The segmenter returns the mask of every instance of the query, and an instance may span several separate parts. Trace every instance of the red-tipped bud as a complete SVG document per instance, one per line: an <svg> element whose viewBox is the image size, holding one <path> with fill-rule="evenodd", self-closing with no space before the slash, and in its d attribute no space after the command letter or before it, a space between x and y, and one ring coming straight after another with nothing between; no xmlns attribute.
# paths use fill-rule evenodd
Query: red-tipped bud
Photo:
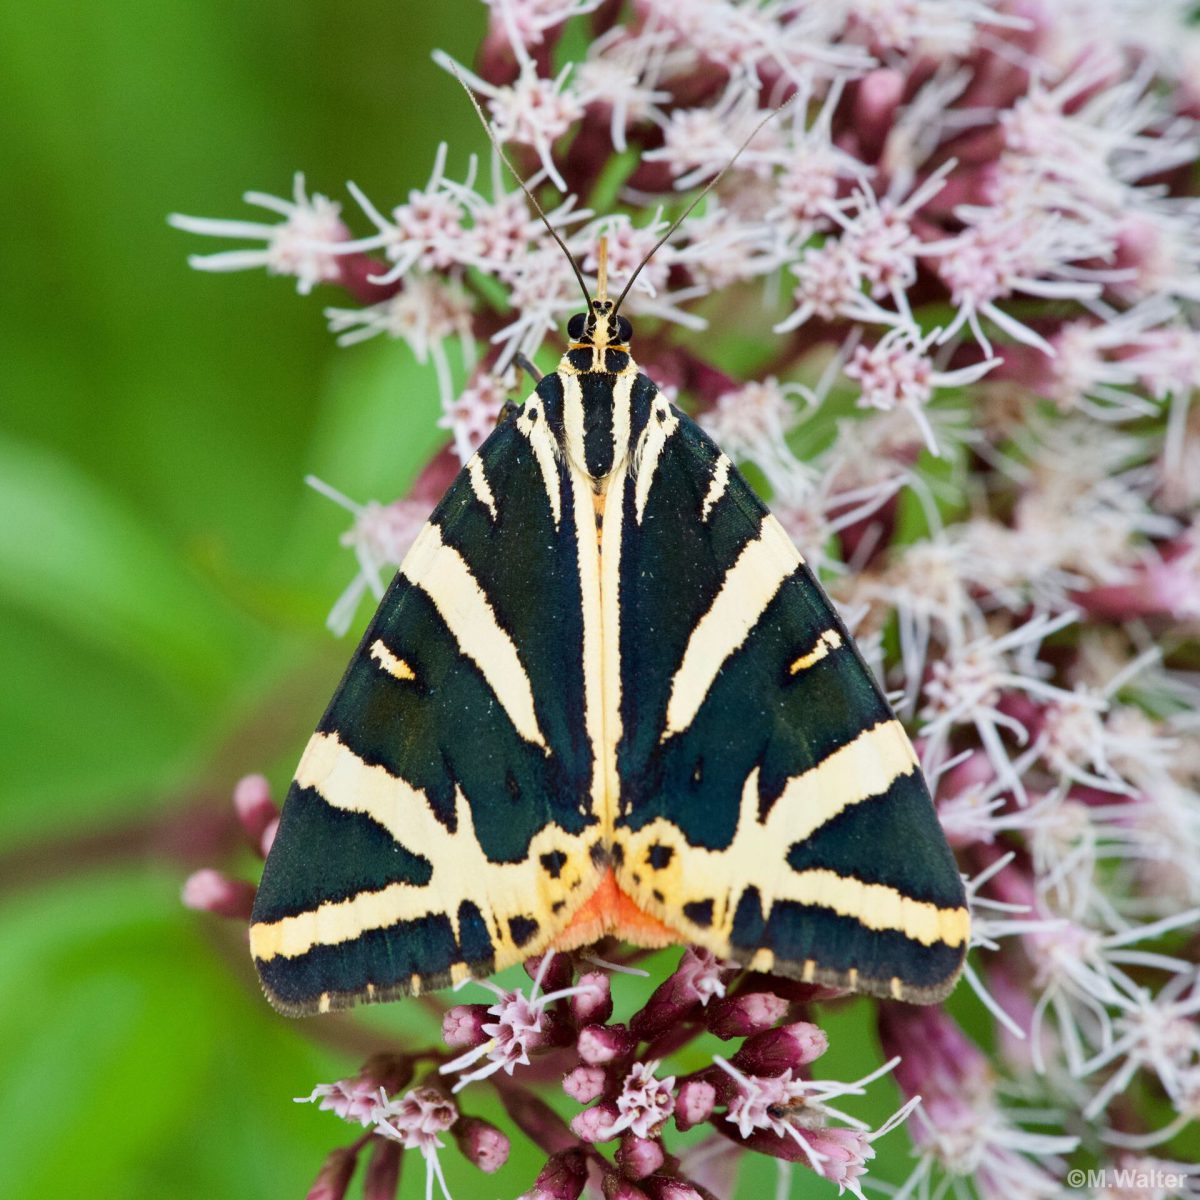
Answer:
<svg viewBox="0 0 1200 1200"><path fill-rule="evenodd" d="M703 1196L693 1187L679 1180L668 1177L656 1177L642 1181L640 1185L653 1200L704 1200Z"/></svg>
<svg viewBox="0 0 1200 1200"><path fill-rule="evenodd" d="M442 1038L449 1048L470 1048L483 1044L490 1036L483 1032L482 1026L492 1020L487 1007L481 1004L454 1005L443 1015Z"/></svg>
<svg viewBox="0 0 1200 1200"><path fill-rule="evenodd" d="M605 1070L599 1066L582 1065L567 1073L563 1079L563 1088L566 1094L581 1104L589 1104L601 1096L605 1089L607 1078Z"/></svg>
<svg viewBox="0 0 1200 1200"><path fill-rule="evenodd" d="M411 1083L414 1073L413 1062L407 1055L382 1052L370 1057L360 1069L358 1078L377 1090L381 1088L388 1097L398 1094Z"/></svg>
<svg viewBox="0 0 1200 1200"><path fill-rule="evenodd" d="M620 1114L616 1104L612 1102L606 1102L588 1109L574 1117L571 1122L571 1128L577 1137L586 1142L593 1143L608 1140L610 1133Z"/></svg>
<svg viewBox="0 0 1200 1200"><path fill-rule="evenodd" d="M577 1045L580 1059L586 1064L593 1065L607 1064L632 1052L637 1044L637 1039L624 1025L590 1025L579 1033Z"/></svg>
<svg viewBox="0 0 1200 1200"><path fill-rule="evenodd" d="M233 803L239 821L252 847L257 851L262 849L264 835L269 827L278 822L279 810L272 800L268 781L261 773L244 776L236 785L233 794Z"/></svg>
<svg viewBox="0 0 1200 1200"><path fill-rule="evenodd" d="M726 1040L738 1037L746 1037L771 1028L786 1015L789 1005L788 1001L770 992L754 992L714 1001L707 1009L707 1025L716 1036Z"/></svg>
<svg viewBox="0 0 1200 1200"><path fill-rule="evenodd" d="M616 1162L626 1176L634 1180L641 1180L659 1170L665 1161L665 1156L661 1143L657 1140L640 1137L631 1132L626 1132L622 1137L616 1155Z"/></svg>
<svg viewBox="0 0 1200 1200"><path fill-rule="evenodd" d="M572 956L568 954L555 954L546 970L542 983L543 991L550 992L570 987L574 974L574 966ZM524 968L530 979L536 979L544 961L545 955L524 960Z"/></svg>
<svg viewBox="0 0 1200 1200"><path fill-rule="evenodd" d="M774 1076L810 1063L821 1056L828 1047L827 1035L820 1028L810 1022L798 1022L778 1028L767 1030L749 1037L731 1061L739 1071L762 1076Z"/></svg>
<svg viewBox="0 0 1200 1200"><path fill-rule="evenodd" d="M589 971L580 976L577 986L588 989L570 998L570 1009L573 1017L578 1025L603 1024L611 1017L613 1010L610 981L607 975L601 971Z"/></svg>
<svg viewBox="0 0 1200 1200"><path fill-rule="evenodd" d="M459 1117L452 1130L459 1147L466 1158L485 1173L494 1173L506 1163L510 1152L510 1143L506 1135L487 1121L476 1117Z"/></svg>
<svg viewBox="0 0 1200 1200"><path fill-rule="evenodd" d="M342 1147L330 1152L306 1196L306 1200L343 1200L357 1164L357 1151L348 1147Z"/></svg>
<svg viewBox="0 0 1200 1200"><path fill-rule="evenodd" d="M396 1200L400 1175L401 1157L404 1148L399 1142L382 1137L371 1138L372 1148L363 1183L363 1200Z"/></svg>
<svg viewBox="0 0 1200 1200"><path fill-rule="evenodd" d="M652 994L646 1004L631 1020L630 1026L640 1040L651 1041L678 1025L686 1018L699 1011L701 1006L700 999L687 983L676 973L663 982Z"/></svg>
<svg viewBox="0 0 1200 1200"><path fill-rule="evenodd" d="M713 1084L704 1079L694 1078L685 1081L678 1089L674 1114L675 1122L679 1130L684 1131L706 1121L711 1115L717 1100L716 1090Z"/></svg>
<svg viewBox="0 0 1200 1200"><path fill-rule="evenodd" d="M527 1200L578 1200L587 1182L587 1160L582 1150L571 1148L552 1155L539 1174L532 1189L527 1194Z"/></svg>
<svg viewBox="0 0 1200 1200"><path fill-rule="evenodd" d="M638 1186L629 1180L615 1174L607 1174L604 1179L602 1189L605 1200L649 1200L647 1194Z"/></svg>
<svg viewBox="0 0 1200 1200"><path fill-rule="evenodd" d="M181 896L183 904L190 908L244 921L249 921L256 892L255 886L245 881L233 879L218 870L206 868L194 872L184 883Z"/></svg>
<svg viewBox="0 0 1200 1200"><path fill-rule="evenodd" d="M279 827L278 817L267 825L262 835L258 849L260 855L264 860L269 854Z"/></svg>

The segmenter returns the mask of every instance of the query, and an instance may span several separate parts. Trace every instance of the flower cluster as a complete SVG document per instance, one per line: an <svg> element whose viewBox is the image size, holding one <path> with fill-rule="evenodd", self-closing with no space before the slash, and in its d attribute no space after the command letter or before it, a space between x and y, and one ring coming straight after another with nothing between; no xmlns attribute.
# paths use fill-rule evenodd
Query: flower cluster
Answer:
<svg viewBox="0 0 1200 1200"><path fill-rule="evenodd" d="M900 1195L1059 1196L1069 1162L1107 1169L1182 1152L1175 1141L1200 1114L1200 686L1200 409L1190 403L1200 380L1200 33L1184 0L762 0L626 0L488 0L487 30L473 69L438 57L466 81L590 282L598 235L608 235L614 281L630 273L696 191L741 153L694 214L669 236L629 293L639 364L752 474L826 583L913 736L971 895L975 935L968 979L982 1006L918 1012L878 1002L879 1032L903 1094L924 1099L905 1125L917 1162ZM440 1067L395 1117L398 1083L341 1105L388 1147L388 1122L434 1163L423 1102L449 1117L465 1085L497 1088L515 1124L550 1155L531 1196L576 1197L590 1178L622 1198L731 1195L737 1155L750 1149L803 1165L857 1194L876 1137L830 1104L862 1087L814 1081L809 1070L824 1048L814 996L781 979L733 974L691 952L636 1016L614 1024L606 970L575 959L542 960L533 989L449 1009ZM579 298L569 267L496 157L481 163L442 147L425 187L382 204L351 187L356 216L297 181L291 201L249 194L278 224L174 218L186 231L259 243L191 260L203 270L260 268L346 293L327 317L343 343L393 336L430 365L451 440L407 498L361 506L315 483L350 512L358 573L330 619L339 632L402 557L424 514L492 425L525 357L556 347ZM235 918L248 912L250 886L207 871L187 883L188 902ZM560 1068L568 1096L587 1107L565 1128L520 1078L542 1059ZM238 811L255 846L270 838L273 815L260 780L240 785ZM679 1066L679 1048L701 1031L743 1042L697 1071ZM706 1124L711 1136L685 1152L669 1150L663 1132ZM616 1164L595 1147L616 1142Z"/></svg>

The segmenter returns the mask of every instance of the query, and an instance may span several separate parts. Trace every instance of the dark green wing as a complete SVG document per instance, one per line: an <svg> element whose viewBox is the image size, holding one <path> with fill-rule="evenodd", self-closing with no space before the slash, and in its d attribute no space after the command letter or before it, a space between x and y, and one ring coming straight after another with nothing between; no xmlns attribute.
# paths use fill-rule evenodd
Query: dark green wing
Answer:
<svg viewBox="0 0 1200 1200"><path fill-rule="evenodd" d="M263 875L252 919L251 948L269 999L286 1014L301 1014L425 990L506 966L542 949L596 884L590 845L600 837L592 797L594 755L584 720L580 573L573 487L555 458L542 398L536 393L517 416L503 422L458 477L416 541L376 613L297 770Z"/></svg>
<svg viewBox="0 0 1200 1200"><path fill-rule="evenodd" d="M697 425L658 397L625 491L620 572L621 734L617 749L622 799L614 833L619 884L640 907L715 953L795 977L916 1001L938 1000L950 990L962 965L969 925L961 879L938 822L913 749L827 597L785 534L734 467Z"/></svg>

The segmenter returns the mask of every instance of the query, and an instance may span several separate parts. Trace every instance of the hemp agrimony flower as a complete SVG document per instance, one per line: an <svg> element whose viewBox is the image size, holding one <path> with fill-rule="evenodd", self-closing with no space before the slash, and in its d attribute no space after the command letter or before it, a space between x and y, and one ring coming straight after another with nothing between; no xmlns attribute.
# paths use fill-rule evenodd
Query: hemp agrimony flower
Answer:
<svg viewBox="0 0 1200 1200"><path fill-rule="evenodd" d="M452 1147L483 1171L498 1170L518 1137L540 1156L513 1186L540 1200L576 1200L590 1181L625 1200L735 1196L737 1163L756 1153L777 1159L785 1196L793 1164L863 1196L879 1137L889 1132L907 1197L1060 1197L1076 1164L1108 1173L1098 1196L1122 1196L1116 1170L1188 1158L1182 1136L1200 1116L1200 685L1200 423L1193 395L1200 382L1200 29L1180 2L708 0L486 0L474 71L436 55L465 78L591 283L598 235L608 235L614 278L630 270L769 110L792 98L640 275L628 298L646 371L748 470L829 587L911 733L968 886L976 932L967 977L983 1008L921 1009L866 999L884 1053L860 1046L861 1078L849 1084L818 1077L836 994L683 950L651 961L651 981L612 980L629 967L619 947L534 961L529 987L495 987L491 1004L441 997L442 1044L382 1047L358 1072L307 1097L353 1126L357 1139L330 1154L312 1194L340 1199L361 1164L370 1200L394 1195L404 1156L423 1159L426 1196L448 1191L440 1157ZM329 616L339 634L355 625L362 596L380 593L439 494L522 386L516 366L545 342L557 347L579 291L563 259L495 158L481 163L450 143L408 194L332 201L295 178L289 199L246 194L271 220L171 218L182 231L240 244L191 259L199 270L264 269L331 296L326 319L349 353L366 337L391 339L428 368L449 440L408 496L352 501L325 480L310 483L349 514L353 580ZM244 922L254 886L210 869L187 880L190 906ZM278 819L265 779L238 784L235 813L247 847L264 855ZM876 1130L847 1108L889 1070L905 1100ZM470 1111L483 1095L498 1096L509 1122L504 1132Z"/></svg>

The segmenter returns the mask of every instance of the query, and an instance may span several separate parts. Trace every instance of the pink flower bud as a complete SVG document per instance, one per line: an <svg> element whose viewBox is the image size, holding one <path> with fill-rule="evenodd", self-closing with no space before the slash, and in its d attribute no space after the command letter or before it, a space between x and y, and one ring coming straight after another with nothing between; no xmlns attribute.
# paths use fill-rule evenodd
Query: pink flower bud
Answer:
<svg viewBox="0 0 1200 1200"><path fill-rule="evenodd" d="M906 80L900 72L891 68L881 68L870 72L859 81L854 107L854 126L864 158L868 161L876 160L892 127L898 107L904 95Z"/></svg>
<svg viewBox="0 0 1200 1200"><path fill-rule="evenodd" d="M588 1109L574 1117L571 1122L571 1129L581 1140L591 1143L601 1142L608 1139L611 1131L619 1116L619 1111L615 1103L607 1102Z"/></svg>
<svg viewBox="0 0 1200 1200"><path fill-rule="evenodd" d="M605 1200L649 1200L646 1192L629 1180L617 1175L605 1175L602 1189Z"/></svg>
<svg viewBox="0 0 1200 1200"><path fill-rule="evenodd" d="M589 971L580 976L577 987L590 989L570 997L570 1010L577 1024L603 1024L611 1017L613 1009L610 980L603 971Z"/></svg>
<svg viewBox="0 0 1200 1200"><path fill-rule="evenodd" d="M631 1028L640 1040L649 1041L678 1026L683 1019L708 1003L715 996L719 997L725 994L724 980L736 967L732 964L726 965L707 952L689 948L684 952L677 970L657 988L644 1007L631 1021Z"/></svg>
<svg viewBox="0 0 1200 1200"><path fill-rule="evenodd" d="M565 1075L563 1081L563 1090L571 1097L581 1104L589 1104L603 1094L608 1076L601 1066L578 1066Z"/></svg>
<svg viewBox="0 0 1200 1200"><path fill-rule="evenodd" d="M621 1139L616 1155L617 1164L628 1178L636 1180L641 1180L659 1170L665 1161L665 1156L661 1143L657 1140L639 1137L631 1132L626 1132Z"/></svg>
<svg viewBox="0 0 1200 1200"><path fill-rule="evenodd" d="M775 1029L767 1030L749 1037L731 1061L737 1069L755 1075L770 1076L811 1063L825 1052L828 1046L828 1039L823 1030L810 1022L797 1022Z"/></svg>
<svg viewBox="0 0 1200 1200"><path fill-rule="evenodd" d="M461 1117L453 1127L453 1132L460 1149L466 1158L485 1173L494 1173L506 1163L510 1152L510 1143L506 1135L487 1121L473 1117Z"/></svg>
<svg viewBox="0 0 1200 1200"><path fill-rule="evenodd" d="M262 774L252 774L244 777L236 784L233 794L233 803L239 821L252 847L258 852L262 847L264 835L269 827L278 822L279 811L271 798L269 782Z"/></svg>
<svg viewBox="0 0 1200 1200"><path fill-rule="evenodd" d="M571 986L574 970L572 957L568 954L555 954L548 967L542 981L542 990L547 993ZM544 961L545 955L524 960L523 966L530 979L536 979Z"/></svg>
<svg viewBox="0 0 1200 1200"><path fill-rule="evenodd" d="M789 1006L788 1001L770 992L753 992L715 1001L707 1008L707 1025L716 1036L726 1040L737 1037L745 1037L771 1028L786 1015Z"/></svg>
<svg viewBox="0 0 1200 1200"><path fill-rule="evenodd" d="M575 1147L552 1155L540 1172L533 1187L528 1194L528 1200L578 1200L587 1181L587 1160L583 1152Z"/></svg>
<svg viewBox="0 0 1200 1200"><path fill-rule="evenodd" d="M1160 557L1147 559L1131 569L1131 582L1102 585L1074 595L1073 599L1093 617L1102 620L1130 620L1142 617L1167 617L1179 621L1191 621L1200 616L1200 562L1194 546L1181 553L1177 545L1165 548Z"/></svg>
<svg viewBox="0 0 1200 1200"><path fill-rule="evenodd" d="M249 921L256 892L255 886L245 881L236 880L215 869L205 868L195 872L185 881L182 891L182 902L186 907L244 921Z"/></svg>
<svg viewBox="0 0 1200 1200"><path fill-rule="evenodd" d="M504 1088L501 1092L501 1099L507 1113L523 1134L546 1152L554 1154L576 1147L576 1140L560 1116L539 1096L532 1091L524 1088Z"/></svg>
<svg viewBox="0 0 1200 1200"><path fill-rule="evenodd" d="M413 1060L406 1055L385 1052L381 1052L370 1057L360 1068L358 1079L376 1091L382 1089L387 1096L392 1096L402 1091L411 1083L414 1073Z"/></svg>
<svg viewBox="0 0 1200 1200"><path fill-rule="evenodd" d="M320 1170L316 1179L306 1194L306 1200L343 1200L357 1163L357 1151L347 1147L342 1147L330 1152Z"/></svg>
<svg viewBox="0 0 1200 1200"><path fill-rule="evenodd" d="M480 1004L453 1005L443 1016L442 1037L447 1046L451 1048L469 1048L481 1045L490 1038L483 1030L483 1025L491 1020L487 1006Z"/></svg>
<svg viewBox="0 0 1200 1200"><path fill-rule="evenodd" d="M704 1200L703 1196L693 1187L679 1180L668 1177L656 1177L642 1181L640 1185L653 1200Z"/></svg>
<svg viewBox="0 0 1200 1200"><path fill-rule="evenodd" d="M371 1138L372 1148L363 1183L363 1200L395 1200L399 1182L401 1159L403 1148L399 1142L382 1137Z"/></svg>
<svg viewBox="0 0 1200 1200"><path fill-rule="evenodd" d="M678 1089L674 1115L677 1128L683 1131L707 1120L711 1115L716 1102L716 1090L712 1083L700 1078L686 1080Z"/></svg>
<svg viewBox="0 0 1200 1200"><path fill-rule="evenodd" d="M609 1063L632 1052L638 1041L624 1025L590 1025L579 1033L577 1046L580 1059L586 1064L595 1065Z"/></svg>

